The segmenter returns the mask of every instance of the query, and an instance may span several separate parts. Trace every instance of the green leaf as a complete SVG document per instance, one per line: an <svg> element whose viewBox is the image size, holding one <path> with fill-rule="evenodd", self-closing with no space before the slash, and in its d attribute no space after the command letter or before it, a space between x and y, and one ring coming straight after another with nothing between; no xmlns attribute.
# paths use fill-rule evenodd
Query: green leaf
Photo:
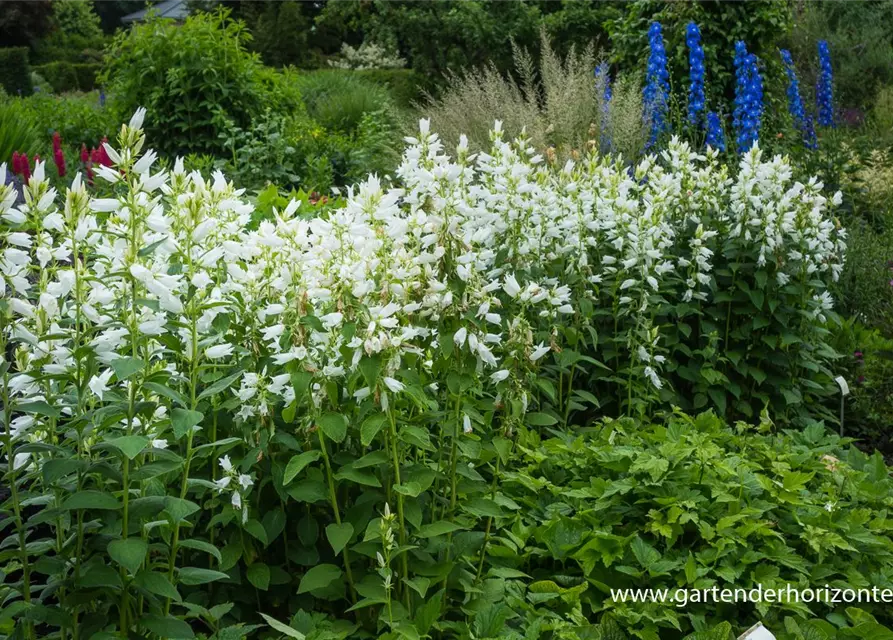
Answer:
<svg viewBox="0 0 893 640"><path fill-rule="evenodd" d="M556 418L548 414L539 412L535 412L527 415L526 418L527 423L534 426L551 426L559 422Z"/></svg>
<svg viewBox="0 0 893 640"><path fill-rule="evenodd" d="M260 562L256 562L248 567L246 574L249 581L252 585L261 590L264 591L268 590L270 581L270 569L268 565Z"/></svg>
<svg viewBox="0 0 893 640"><path fill-rule="evenodd" d="M86 461L73 458L58 458L45 461L41 469L43 476L44 483L49 485L53 483L57 480L73 473L86 466Z"/></svg>
<svg viewBox="0 0 893 640"><path fill-rule="evenodd" d="M326 536L332 547L335 554L340 554L354 533L354 528L349 522L343 522L339 525L334 523L326 526Z"/></svg>
<svg viewBox="0 0 893 640"><path fill-rule="evenodd" d="M178 591L164 574L147 570L140 570L135 579L135 583L140 587L153 594L174 600L180 601L181 597Z"/></svg>
<svg viewBox="0 0 893 640"><path fill-rule="evenodd" d="M171 422L174 435L178 439L187 434L192 428L200 423L204 417L204 413L180 408L174 408L171 415Z"/></svg>
<svg viewBox="0 0 893 640"><path fill-rule="evenodd" d="M219 571L194 567L184 567L179 570L178 582L187 585L197 585L204 584L228 578L228 575Z"/></svg>
<svg viewBox="0 0 893 640"><path fill-rule="evenodd" d="M180 523L190 515L198 511L201 507L197 504L191 501L171 496L165 496L164 501L164 511L168 514L171 524L176 524Z"/></svg>
<svg viewBox="0 0 893 640"><path fill-rule="evenodd" d="M311 450L292 457L286 466L282 481L283 485L287 485L309 464L315 461L321 457L321 452L318 450Z"/></svg>
<svg viewBox="0 0 893 640"><path fill-rule="evenodd" d="M255 519L251 519L246 522L243 528L266 547L269 543L266 532L261 523Z"/></svg>
<svg viewBox="0 0 893 640"><path fill-rule="evenodd" d="M104 510L116 510L121 508L121 504L112 495L93 490L87 490L75 493L65 500L61 508L65 510L95 509Z"/></svg>
<svg viewBox="0 0 893 640"><path fill-rule="evenodd" d="M642 567L647 570L662 557L660 553L637 535L632 541L631 548L637 560Z"/></svg>
<svg viewBox="0 0 893 640"><path fill-rule="evenodd" d="M418 577L411 579L404 578L404 582L420 595L420 597L424 599L431 582L430 578L424 577Z"/></svg>
<svg viewBox="0 0 893 640"><path fill-rule="evenodd" d="M108 441L108 444L120 450L128 459L132 460L143 451L149 442L148 437L133 435L128 436L124 436Z"/></svg>
<svg viewBox="0 0 893 640"><path fill-rule="evenodd" d="M114 371L118 380L122 381L130 377L145 367L145 363L142 359L131 357L122 357L116 359L111 362L111 367Z"/></svg>
<svg viewBox="0 0 893 640"><path fill-rule="evenodd" d="M360 430L361 440L361 444L365 447L370 445L378 433L383 427L387 420L387 416L383 413L370 415L363 423Z"/></svg>
<svg viewBox="0 0 893 640"><path fill-rule="evenodd" d="M107 551L110 557L117 563L127 569L130 574L135 574L139 569L145 559L148 549L148 543L141 538L132 538L114 540L108 544Z"/></svg>
<svg viewBox="0 0 893 640"><path fill-rule="evenodd" d="M155 382L150 381L143 383L143 387L155 393L160 396L165 397L179 404L185 408L188 404L186 398L181 394L175 390L165 385Z"/></svg>
<svg viewBox="0 0 893 640"><path fill-rule="evenodd" d="M194 539L186 539L179 542L179 546L181 547L203 551L211 555L220 563L222 562L222 556L220 550L208 542Z"/></svg>
<svg viewBox="0 0 893 640"><path fill-rule="evenodd" d="M342 574L342 570L337 566L330 564L320 564L313 567L306 572L302 578L298 590L298 594L324 588L328 586L334 581L340 578Z"/></svg>
<svg viewBox="0 0 893 640"><path fill-rule="evenodd" d="M191 627L184 621L170 616L150 615L144 615L139 621L140 625L162 638L177 639L190 639L195 637Z"/></svg>
<svg viewBox="0 0 893 640"><path fill-rule="evenodd" d="M323 414L318 418L317 423L327 437L334 442L339 443L345 439L347 430L347 420L343 415L332 412L328 412Z"/></svg>
<svg viewBox="0 0 893 640"><path fill-rule="evenodd" d="M298 640L304 640L306 636L302 633L278 621L264 613L259 613L272 628L289 637Z"/></svg>
<svg viewBox="0 0 893 640"><path fill-rule="evenodd" d="M242 376L242 372L240 371L218 380L212 384L199 394L198 399L200 400L217 394L229 388L236 380Z"/></svg>
<svg viewBox="0 0 893 640"><path fill-rule="evenodd" d="M454 532L465 528L455 523L441 520L424 526L418 531L417 535L422 538L430 538Z"/></svg>
<svg viewBox="0 0 893 640"><path fill-rule="evenodd" d="M53 418L57 418L61 416L60 410L50 405L44 401L31 401L15 405L15 409L22 412L35 414Z"/></svg>
<svg viewBox="0 0 893 640"><path fill-rule="evenodd" d="M422 490L421 486L416 482L408 482L403 484L394 484L393 489L398 493L413 498L418 497Z"/></svg>
<svg viewBox="0 0 893 640"><path fill-rule="evenodd" d="M376 385L381 368L381 357L377 356L366 356L361 359L358 366L368 386L373 387Z"/></svg>

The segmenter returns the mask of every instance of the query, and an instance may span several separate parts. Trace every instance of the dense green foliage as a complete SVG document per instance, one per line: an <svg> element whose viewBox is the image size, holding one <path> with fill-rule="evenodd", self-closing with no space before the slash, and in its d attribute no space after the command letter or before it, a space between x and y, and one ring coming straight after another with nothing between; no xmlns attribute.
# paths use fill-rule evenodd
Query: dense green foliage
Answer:
<svg viewBox="0 0 893 640"><path fill-rule="evenodd" d="M0 157L4 163L10 160L14 152L23 152L32 155L43 148L42 132L31 116L22 113L11 105L0 103ZM0 176L1 179L6 176Z"/></svg>
<svg viewBox="0 0 893 640"><path fill-rule="evenodd" d="M96 88L96 78L101 69L101 65L97 63L73 63L61 61L57 61L34 67L35 71L39 73L51 86L54 93L83 92L89 92Z"/></svg>
<svg viewBox="0 0 893 640"><path fill-rule="evenodd" d="M750 617L759 618L780 638L785 616L842 619L844 607L792 602L775 607L747 604L691 603L683 609L672 603L645 604L612 601L609 588L710 588L714 585L771 589L793 584L803 588L831 584L838 588L858 588L868 584L889 587L893 582L893 548L890 521L884 516L891 503L892 480L881 455L866 456L815 424L804 431L778 432L766 417L756 427L742 423L727 426L708 413L693 418L677 413L658 425L622 420L593 425L580 434L560 433L545 439L528 432L519 439L517 467L501 474L501 492L521 508L503 521L517 542L525 542L523 555L503 536L502 552L493 554L501 564L523 571L534 582L529 591L554 594L547 607L570 614L576 607L610 614L624 629L642 638L683 638L686 631L711 626L730 613L743 626ZM862 607L890 624L889 610L882 604Z"/></svg>
<svg viewBox="0 0 893 640"><path fill-rule="evenodd" d="M80 640L117 638L475 640L732 640L758 619L780 640L891 639L889 604L623 602L612 589L816 588L893 589L893 480L884 458L893 448L893 4L772 2L394 1L196 0L184 25L156 19L105 37L140 2L5 2L0 17L0 164L20 150L49 160L27 191L0 186L0 638ZM707 105L731 120L735 40L759 56L766 98L759 152L703 153L703 132L687 125L688 55L684 27L699 24L705 49ZM778 48L792 49L807 113L813 113L817 39L831 45L838 127L818 130L818 148L808 147L788 112ZM651 145L642 93L648 25L662 22L670 73L669 130ZM80 155L107 137L120 154L109 169ZM63 178L52 164L54 132L69 167Z"/></svg>
<svg viewBox="0 0 893 640"><path fill-rule="evenodd" d="M725 2L678 2L668 3L651 0L638 0L628 4L618 18L607 23L611 46L609 59L621 69L643 68L642 52L647 50L647 33L649 24L656 20L663 25L672 88L681 94L688 88L688 49L685 42L685 27L691 20L700 26L707 73L708 104L714 108L732 96L734 84L734 43L740 40L746 43L749 51L758 55L762 62L762 72L769 77L769 84L777 83L778 97L783 98L782 73L778 52L792 28L792 1L758 0L745 3Z"/></svg>
<svg viewBox="0 0 893 640"><path fill-rule="evenodd" d="M27 96L32 92L32 86L27 48L21 47L0 48L0 85L8 94L15 95L23 94Z"/></svg>
<svg viewBox="0 0 893 640"><path fill-rule="evenodd" d="M893 18L893 3L882 1L867 1L858 3L840 2L804 3L796 5L795 27L791 36L792 49L803 64L805 87L811 93L817 73L817 63L815 59L815 41L826 38L837 60L835 84L842 105L868 110L879 88L893 84L893 37L888 26Z"/></svg>
<svg viewBox="0 0 893 640"><path fill-rule="evenodd" d="M51 17L52 13L51 0L35 0L31 1L17 0L12 0L3 3L3 11L0 11L0 42L5 47L31 46L49 31L52 26Z"/></svg>
<svg viewBox="0 0 893 640"><path fill-rule="evenodd" d="M152 20L118 36L106 57L101 81L114 96L113 109L122 116L140 107L150 109L154 116L149 132L161 150L169 154L203 153L223 154L225 150L224 132L231 126L249 127L253 116L267 107L271 87L264 82L263 68L256 56L247 52L245 47L250 37L242 24L228 20L224 12L212 14L195 14L181 26L162 20ZM295 105L288 97L276 95L285 99L285 107Z"/></svg>

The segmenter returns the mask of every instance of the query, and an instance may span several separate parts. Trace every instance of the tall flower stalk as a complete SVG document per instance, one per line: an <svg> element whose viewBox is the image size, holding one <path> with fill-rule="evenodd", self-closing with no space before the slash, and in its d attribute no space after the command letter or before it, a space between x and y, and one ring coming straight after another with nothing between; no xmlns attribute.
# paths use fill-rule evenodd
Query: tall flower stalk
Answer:
<svg viewBox="0 0 893 640"><path fill-rule="evenodd" d="M689 123L693 126L700 126L703 111L705 110L705 76L704 51L701 42L701 33L696 23L692 22L687 25L686 32L686 43L689 49L689 74L688 117Z"/></svg>
<svg viewBox="0 0 893 640"><path fill-rule="evenodd" d="M817 82L816 91L817 121L820 126L831 127L835 124L833 96L833 75L830 52L827 41L822 40L818 42L819 73Z"/></svg>
<svg viewBox="0 0 893 640"><path fill-rule="evenodd" d="M748 53L744 41L737 41L735 47L735 59L734 63L736 78L734 118L734 125L737 132L737 143L739 152L748 151L759 139L763 108L763 98L762 79L759 72L757 57L753 54Z"/></svg>
<svg viewBox="0 0 893 640"><path fill-rule="evenodd" d="M653 21L648 30L649 52L643 97L647 116L651 125L651 135L648 143L649 147L655 145L658 139L669 127L668 119L670 89L669 84L669 73L667 67L667 59L661 24Z"/></svg>

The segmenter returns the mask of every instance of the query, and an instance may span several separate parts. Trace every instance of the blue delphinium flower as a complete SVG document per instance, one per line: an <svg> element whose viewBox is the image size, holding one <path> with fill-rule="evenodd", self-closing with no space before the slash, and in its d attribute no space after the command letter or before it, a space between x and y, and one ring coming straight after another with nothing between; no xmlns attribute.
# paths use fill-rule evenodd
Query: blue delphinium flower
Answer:
<svg viewBox="0 0 893 640"><path fill-rule="evenodd" d="M706 139L706 145L723 152L726 150L725 138L720 117L717 113L712 111L707 114Z"/></svg>
<svg viewBox="0 0 893 640"><path fill-rule="evenodd" d="M596 67L595 72L596 77L604 78L604 87L603 100L606 105L609 103L612 97L612 87L609 66L607 62L602 62Z"/></svg>
<svg viewBox="0 0 893 640"><path fill-rule="evenodd" d="M832 81L832 70L829 50L827 41L822 40L818 42L818 49L820 70L816 89L817 117L819 125L824 126L834 126L833 96Z"/></svg>
<svg viewBox="0 0 893 640"><path fill-rule="evenodd" d="M693 21L687 25L686 38L686 43L689 49L690 80L688 110L688 121L693 125L699 124L699 115L705 108L705 96L704 85L705 79L704 50L701 44L701 34L697 25Z"/></svg>
<svg viewBox="0 0 893 640"><path fill-rule="evenodd" d="M667 59L662 34L662 28L659 22L652 22L648 33L650 49L644 92L644 101L646 113L651 122L651 135L648 146L652 146L660 135L668 126L667 119L669 92L669 74L667 68Z"/></svg>
<svg viewBox="0 0 893 640"><path fill-rule="evenodd" d="M106 102L106 97L105 93L104 88L100 88L99 93L99 101L100 107L104 107Z"/></svg>
<svg viewBox="0 0 893 640"><path fill-rule="evenodd" d="M763 96L762 81L758 67L758 58L754 55L747 52L746 47L742 41L737 41L736 46L735 66L736 78L735 104L733 115L733 120L737 135L737 142L739 151L748 151L759 138L763 105Z"/></svg>
<svg viewBox="0 0 893 640"><path fill-rule="evenodd" d="M812 115L807 115L804 120L803 133L804 144L807 149L814 150L818 148L818 143L815 128L815 123Z"/></svg>
<svg viewBox="0 0 893 640"><path fill-rule="evenodd" d="M780 53L785 69L788 80L787 94L789 111L793 119L796 128L802 130L805 124L805 111L799 88L799 82L793 62L791 54L788 50L782 49Z"/></svg>

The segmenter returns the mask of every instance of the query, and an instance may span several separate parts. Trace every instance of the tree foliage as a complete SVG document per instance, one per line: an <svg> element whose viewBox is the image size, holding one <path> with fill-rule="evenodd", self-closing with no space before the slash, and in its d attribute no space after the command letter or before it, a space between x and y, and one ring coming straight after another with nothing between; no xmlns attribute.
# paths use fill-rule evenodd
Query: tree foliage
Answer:
<svg viewBox="0 0 893 640"><path fill-rule="evenodd" d="M51 18L52 10L50 0L36 0L32 1L20 0L5 0L0 11L0 42L5 46L29 46L49 31L52 25Z"/></svg>

